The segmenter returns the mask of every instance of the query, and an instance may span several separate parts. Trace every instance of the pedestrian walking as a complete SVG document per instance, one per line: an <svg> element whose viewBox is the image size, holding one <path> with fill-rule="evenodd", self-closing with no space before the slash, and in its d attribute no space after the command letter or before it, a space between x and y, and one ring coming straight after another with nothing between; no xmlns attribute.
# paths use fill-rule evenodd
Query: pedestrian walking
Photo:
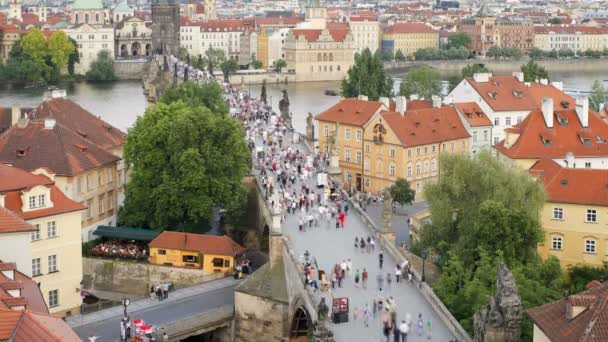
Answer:
<svg viewBox="0 0 608 342"><path fill-rule="evenodd" d="M365 241L362 237L360 240L360 242L361 252L363 253L365 251L366 245Z"/></svg>
<svg viewBox="0 0 608 342"><path fill-rule="evenodd" d="M344 212L340 212L339 217L341 228L344 228L345 219L345 215Z"/></svg>
<svg viewBox="0 0 608 342"><path fill-rule="evenodd" d="M359 241L358 237L355 237L354 246L355 246L355 250L357 250L359 247Z"/></svg>
<svg viewBox="0 0 608 342"><path fill-rule="evenodd" d="M299 226L299 231L302 232L303 230L303 223L304 223L301 217L298 222Z"/></svg>
<svg viewBox="0 0 608 342"><path fill-rule="evenodd" d="M417 331L417 335L420 337L423 335L424 323L422 316L422 313L419 313L419 314L416 326Z"/></svg>
<svg viewBox="0 0 608 342"><path fill-rule="evenodd" d="M391 273L387 273L386 278L387 285L387 289L391 290L392 278Z"/></svg>
<svg viewBox="0 0 608 342"><path fill-rule="evenodd" d="M154 300L155 296L155 290L153 285L151 285L150 290L150 299L153 300Z"/></svg>
<svg viewBox="0 0 608 342"><path fill-rule="evenodd" d="M347 258L346 269L349 274L352 269L352 262L351 258Z"/></svg>
<svg viewBox="0 0 608 342"><path fill-rule="evenodd" d="M384 280L383 275L382 273L378 273L377 278L377 286L379 291L382 292Z"/></svg>
<svg viewBox="0 0 608 342"><path fill-rule="evenodd" d="M429 318L426 323L426 333L427 339L429 339L430 340L432 336L432 332L431 330L432 326L431 319Z"/></svg>
<svg viewBox="0 0 608 342"><path fill-rule="evenodd" d="M164 283L162 286L163 296L164 299L168 299L169 285L168 283Z"/></svg>
<svg viewBox="0 0 608 342"><path fill-rule="evenodd" d="M335 284L337 280L336 274L335 270L331 272L331 283L332 289L335 289Z"/></svg>
<svg viewBox="0 0 608 342"><path fill-rule="evenodd" d="M400 282L400 278L402 274L402 273L401 269L399 265L397 265L395 269L395 275L396 283L398 284Z"/></svg>
<svg viewBox="0 0 608 342"><path fill-rule="evenodd" d="M364 267L362 274L362 287L365 289L367 289L367 285L368 273Z"/></svg>
<svg viewBox="0 0 608 342"><path fill-rule="evenodd" d="M378 305L376 300L375 299L373 300L372 309L373 317L375 318L377 314Z"/></svg>
<svg viewBox="0 0 608 342"><path fill-rule="evenodd" d="M401 342L407 342L407 336L409 332L409 326L406 321L407 320L402 320L402 321L399 326L399 330L401 337Z"/></svg>
<svg viewBox="0 0 608 342"><path fill-rule="evenodd" d="M363 311L363 319L365 327L369 327L370 312L369 305L370 304L366 303L364 308Z"/></svg>
<svg viewBox="0 0 608 342"><path fill-rule="evenodd" d="M384 258L382 251L381 250L378 256L379 264L379 268L382 269Z"/></svg>

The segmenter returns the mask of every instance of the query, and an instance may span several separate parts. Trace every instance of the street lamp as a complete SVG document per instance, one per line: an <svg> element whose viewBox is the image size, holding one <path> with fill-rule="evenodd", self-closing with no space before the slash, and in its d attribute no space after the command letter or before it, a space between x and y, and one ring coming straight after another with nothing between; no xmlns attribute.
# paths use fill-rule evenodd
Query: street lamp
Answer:
<svg viewBox="0 0 608 342"><path fill-rule="evenodd" d="M427 256L427 250L425 249L422 250L422 255L421 255L423 260L422 271L421 282L425 282L425 263Z"/></svg>
<svg viewBox="0 0 608 342"><path fill-rule="evenodd" d="M130 299L126 297L123 297L122 302L123 307L124 309L123 313L125 318L127 317L127 308L130 303Z"/></svg>

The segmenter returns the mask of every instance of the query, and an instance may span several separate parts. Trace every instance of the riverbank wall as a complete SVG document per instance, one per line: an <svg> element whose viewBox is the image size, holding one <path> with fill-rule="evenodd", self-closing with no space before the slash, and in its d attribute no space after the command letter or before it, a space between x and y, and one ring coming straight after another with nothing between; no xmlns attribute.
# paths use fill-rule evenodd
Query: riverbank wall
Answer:
<svg viewBox="0 0 608 342"><path fill-rule="evenodd" d="M114 72L118 80L139 80L143 78L146 66L148 61L145 59L134 59L130 60L114 60Z"/></svg>
<svg viewBox="0 0 608 342"><path fill-rule="evenodd" d="M234 85L248 85L261 84L265 81L267 84L280 83L289 83L296 82L296 77L295 73L260 73L256 74L234 74L230 76L229 84ZM216 76L216 79L221 80L223 79L223 76Z"/></svg>
<svg viewBox="0 0 608 342"><path fill-rule="evenodd" d="M526 58L521 59L507 60L481 59L457 60L425 61L388 62L384 64L385 69L392 74L397 74L405 72L410 68L422 66L430 66L440 71L449 72L460 73L462 69L468 65L478 63L485 64L485 66L496 74L510 74L514 71L519 71L521 66L530 60ZM594 59L586 58L584 59L545 59L537 60L537 63L543 66L549 73L554 72L592 72L605 70L608 64L608 60L604 59Z"/></svg>

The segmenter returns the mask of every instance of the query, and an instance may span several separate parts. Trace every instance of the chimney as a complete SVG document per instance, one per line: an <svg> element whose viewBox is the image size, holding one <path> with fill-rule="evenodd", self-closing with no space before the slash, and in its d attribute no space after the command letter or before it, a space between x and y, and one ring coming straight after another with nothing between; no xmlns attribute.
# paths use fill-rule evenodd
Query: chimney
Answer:
<svg viewBox="0 0 608 342"><path fill-rule="evenodd" d="M13 126L17 124L19 119L21 118L21 110L19 106L15 105L14 104L11 108L11 126Z"/></svg>
<svg viewBox="0 0 608 342"><path fill-rule="evenodd" d="M517 78L519 82L524 82L524 73L522 72L513 72L512 75L513 76Z"/></svg>
<svg viewBox="0 0 608 342"><path fill-rule="evenodd" d="M589 105L588 97L582 97L576 99L576 113L582 126L582 127L586 128L588 127Z"/></svg>
<svg viewBox="0 0 608 342"><path fill-rule="evenodd" d="M540 78L539 83L543 85L547 85L549 84L548 79L541 79Z"/></svg>
<svg viewBox="0 0 608 342"><path fill-rule="evenodd" d="M368 96L364 95L358 95L358 100L364 101L368 101Z"/></svg>
<svg viewBox="0 0 608 342"><path fill-rule="evenodd" d="M407 101L405 97L403 96L397 96L395 99L395 111L398 112L403 116L407 110Z"/></svg>
<svg viewBox="0 0 608 342"><path fill-rule="evenodd" d="M561 91L563 91L563 82L553 81L555 82L551 82L550 84L557 89Z"/></svg>
<svg viewBox="0 0 608 342"><path fill-rule="evenodd" d="M379 100L380 104L381 102L388 110L390 107L390 102L388 97L380 97Z"/></svg>
<svg viewBox="0 0 608 342"><path fill-rule="evenodd" d="M439 96L434 95L430 98L432 99L432 104L433 108L440 108L441 106L441 97Z"/></svg>
<svg viewBox="0 0 608 342"><path fill-rule="evenodd" d="M452 105L454 103L454 99L452 95L449 95L444 98L444 104L447 105Z"/></svg>
<svg viewBox="0 0 608 342"><path fill-rule="evenodd" d="M571 152L567 152L565 157L566 165L567 168L573 168L574 166L574 162L575 162L573 153Z"/></svg>
<svg viewBox="0 0 608 342"><path fill-rule="evenodd" d="M55 129L54 128L56 124L56 120L53 118L48 118L44 119L44 129L49 130Z"/></svg>
<svg viewBox="0 0 608 342"><path fill-rule="evenodd" d="M67 94L65 89L60 89L53 87L49 87L49 89L43 93L43 101L47 101L58 98L65 98Z"/></svg>
<svg viewBox="0 0 608 342"><path fill-rule="evenodd" d="M543 97L542 102L542 111L543 117L547 127L549 128L553 128L553 98L545 97Z"/></svg>
<svg viewBox="0 0 608 342"><path fill-rule="evenodd" d="M475 73L473 76L474 81L478 83L485 83L489 82L489 78L492 77L492 73Z"/></svg>
<svg viewBox="0 0 608 342"><path fill-rule="evenodd" d="M604 110L605 106L605 105L604 103L600 103L599 105L599 109L598 112L600 112Z"/></svg>
<svg viewBox="0 0 608 342"><path fill-rule="evenodd" d="M29 122L29 118L26 116L24 117L20 117L17 122L17 127L20 128L24 128L28 126Z"/></svg>

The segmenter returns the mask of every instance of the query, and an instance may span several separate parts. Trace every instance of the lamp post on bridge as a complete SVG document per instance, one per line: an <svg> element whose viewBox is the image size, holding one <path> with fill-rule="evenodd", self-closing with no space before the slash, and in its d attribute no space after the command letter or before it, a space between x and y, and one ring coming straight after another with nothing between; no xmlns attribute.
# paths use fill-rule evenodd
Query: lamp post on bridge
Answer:
<svg viewBox="0 0 608 342"><path fill-rule="evenodd" d="M123 297L122 301L123 309L123 313L125 320L127 317L127 307L128 307L130 303L130 299L126 297Z"/></svg>

